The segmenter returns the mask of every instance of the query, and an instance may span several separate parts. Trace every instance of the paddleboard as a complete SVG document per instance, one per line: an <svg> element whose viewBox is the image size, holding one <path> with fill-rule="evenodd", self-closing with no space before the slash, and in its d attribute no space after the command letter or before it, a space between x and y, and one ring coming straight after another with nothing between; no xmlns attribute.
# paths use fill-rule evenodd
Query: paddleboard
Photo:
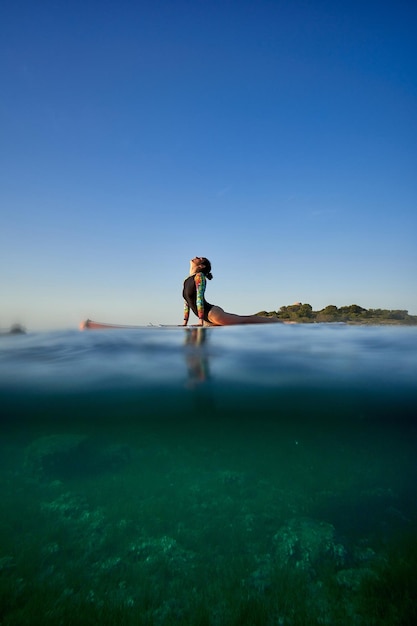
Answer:
<svg viewBox="0 0 417 626"><path fill-rule="evenodd" d="M167 325L159 324L155 325L151 324L151 323L145 326L143 325L126 325L114 324L99 322L92 320L88 319L80 323L79 328L81 330L110 330L114 329L135 330L142 329L157 328L174 329L201 328L216 327L214 326L207 326L191 325L187 326L181 325Z"/></svg>

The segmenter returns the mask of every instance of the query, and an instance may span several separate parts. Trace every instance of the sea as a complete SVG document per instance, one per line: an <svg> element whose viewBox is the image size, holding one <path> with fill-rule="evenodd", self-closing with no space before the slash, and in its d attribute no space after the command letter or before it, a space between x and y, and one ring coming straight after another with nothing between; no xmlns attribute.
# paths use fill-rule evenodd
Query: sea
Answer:
<svg viewBox="0 0 417 626"><path fill-rule="evenodd" d="M270 325L207 328L143 328L131 330L33 332L0 337L0 626L52 625L247 626L329 625L368 626L416 625L417 616L417 328L334 324Z"/></svg>

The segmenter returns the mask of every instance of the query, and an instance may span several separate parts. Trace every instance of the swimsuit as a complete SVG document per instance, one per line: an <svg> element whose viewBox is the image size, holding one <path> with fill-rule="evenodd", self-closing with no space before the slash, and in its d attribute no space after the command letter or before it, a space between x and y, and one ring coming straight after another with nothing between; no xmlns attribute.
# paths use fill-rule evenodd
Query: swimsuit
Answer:
<svg viewBox="0 0 417 626"><path fill-rule="evenodd" d="M208 322L208 314L213 306L205 300L204 296L206 285L206 276L200 272L185 279L183 288L184 308L184 321L188 321L190 308L199 319Z"/></svg>

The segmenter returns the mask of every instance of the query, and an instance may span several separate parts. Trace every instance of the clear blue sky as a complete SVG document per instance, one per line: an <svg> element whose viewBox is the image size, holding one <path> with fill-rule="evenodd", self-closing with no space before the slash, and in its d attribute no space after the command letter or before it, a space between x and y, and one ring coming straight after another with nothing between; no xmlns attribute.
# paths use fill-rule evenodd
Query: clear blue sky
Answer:
<svg viewBox="0 0 417 626"><path fill-rule="evenodd" d="M294 0L63 1L3 0L0 10L0 291L0 328L19 321L31 329L73 328L84 318L123 323L182 323L182 285L191 256L206 256L212 260L214 280L208 284L207 299L232 312L245 314L302 301L318 309L355 303L368 308L406 309L417 315L417 6L414 2Z"/></svg>

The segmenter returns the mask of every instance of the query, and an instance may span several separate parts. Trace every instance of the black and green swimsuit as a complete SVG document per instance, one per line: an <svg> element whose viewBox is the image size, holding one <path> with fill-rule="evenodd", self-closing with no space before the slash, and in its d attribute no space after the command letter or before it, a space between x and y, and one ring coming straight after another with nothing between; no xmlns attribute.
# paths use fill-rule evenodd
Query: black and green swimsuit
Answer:
<svg viewBox="0 0 417 626"><path fill-rule="evenodd" d="M183 287L184 309L184 321L188 321L190 308L198 318L208 322L208 314L213 305L209 304L205 299L206 277L201 271L193 275L190 276L185 279Z"/></svg>

